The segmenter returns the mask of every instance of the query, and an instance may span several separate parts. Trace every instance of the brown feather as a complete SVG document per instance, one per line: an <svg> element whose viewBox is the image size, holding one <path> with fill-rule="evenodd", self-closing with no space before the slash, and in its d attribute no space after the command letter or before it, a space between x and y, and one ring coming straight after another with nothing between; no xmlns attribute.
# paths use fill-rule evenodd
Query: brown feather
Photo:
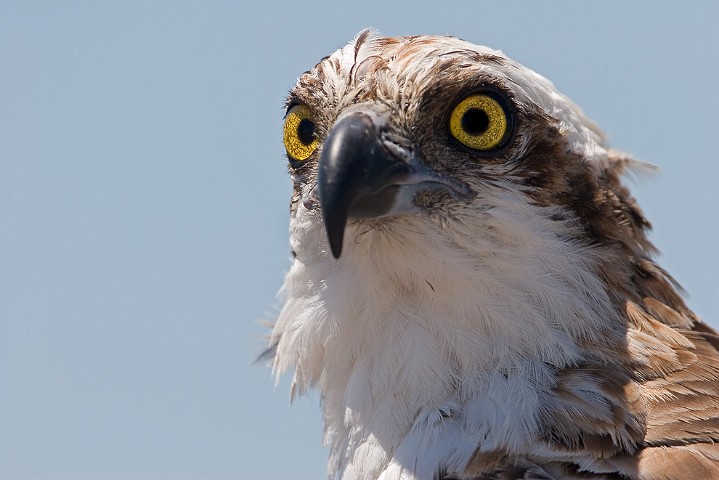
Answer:
<svg viewBox="0 0 719 480"><path fill-rule="evenodd" d="M498 466L496 458L490 463L478 453L470 464L476 479L526 478L666 480L719 479L719 336L686 306L680 295L681 289L671 277L649 257L655 250L645 235L649 225L626 188L620 183L620 176L630 159L612 151L614 162L598 177L589 175L580 167L581 159L561 149L561 137L555 133L537 141L535 155L523 167L535 200L541 205L563 205L569 207L582 219L587 240L602 252L603 262L597 267L625 323L606 327L607 343L584 341L587 362L558 372L556 384L547 401L543 418L542 439L552 458L541 455L522 459L507 457ZM519 465L536 465L543 473L529 473L531 468L514 468Z"/></svg>

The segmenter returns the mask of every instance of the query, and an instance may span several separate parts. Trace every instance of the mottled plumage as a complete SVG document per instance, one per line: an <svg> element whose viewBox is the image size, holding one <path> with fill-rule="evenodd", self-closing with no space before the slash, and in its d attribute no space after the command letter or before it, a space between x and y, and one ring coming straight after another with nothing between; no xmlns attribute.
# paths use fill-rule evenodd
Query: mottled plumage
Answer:
<svg viewBox="0 0 719 480"><path fill-rule="evenodd" d="M294 261L283 286L284 305L274 327L269 351L276 375L294 369L293 394L317 387L323 398L326 443L330 446L328 473L334 479L599 479L666 480L719 478L719 340L716 333L686 307L672 278L653 261L654 250L646 235L649 224L619 177L628 169L644 167L624 154L609 148L600 130L546 79L493 50L448 37L382 37L367 31L301 76L289 95L285 137L294 187L290 229Z"/></svg>

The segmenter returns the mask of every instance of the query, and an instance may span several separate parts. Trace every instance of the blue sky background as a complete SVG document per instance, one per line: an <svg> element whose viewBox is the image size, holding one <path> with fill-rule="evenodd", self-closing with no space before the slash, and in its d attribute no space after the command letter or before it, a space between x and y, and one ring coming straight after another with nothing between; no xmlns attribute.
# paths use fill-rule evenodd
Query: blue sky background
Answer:
<svg viewBox="0 0 719 480"><path fill-rule="evenodd" d="M719 11L718 2L531 1L487 2L326 2L0 1L0 479L20 479L323 479L325 464L318 397L312 395L289 406L287 380L275 388L268 369L251 363L262 348L263 325L277 310L276 294L289 263L287 229L290 189L280 136L283 97L298 75L369 25L387 34L451 34L496 48L553 80L607 131L614 146L661 167L661 173L632 187L655 228L652 238L663 252L661 263L691 292L690 305L714 326L719 325L717 180Z"/></svg>

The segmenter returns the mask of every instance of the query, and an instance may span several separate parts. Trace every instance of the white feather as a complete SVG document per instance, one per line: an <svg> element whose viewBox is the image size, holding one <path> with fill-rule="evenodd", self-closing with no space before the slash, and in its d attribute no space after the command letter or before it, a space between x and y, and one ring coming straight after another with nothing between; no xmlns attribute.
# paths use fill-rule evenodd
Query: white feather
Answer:
<svg viewBox="0 0 719 480"><path fill-rule="evenodd" d="M278 344L273 368L277 376L293 368L296 394L316 386L322 393L325 422L325 442L332 447L328 473L337 479L430 479L441 468L461 473L475 450L505 449L516 454L528 453L537 437L539 407L554 381L551 367L562 368L583 360L575 339L602 342L596 336L614 310L597 272L591 248L571 239L576 227L569 212L562 211L565 222L548 220L560 207L537 207L507 178L506 183L477 187L481 197L453 219L411 216L348 225L344 250L340 261L331 257L317 210L309 210L300 202L290 225L291 245L297 256L281 289L285 301L272 335ZM559 119L571 147L593 162L607 161L601 134L568 99L555 91L550 81L509 60L511 68L501 70L490 64L483 66L490 74L515 85L519 102L534 102ZM361 63L377 52L370 42L356 54L352 43L329 57L342 66L323 86L330 106L338 113L353 102L349 76L362 74ZM441 49L501 53L454 39L442 39ZM388 98L399 102L412 86L398 89L386 81ZM430 64L413 76L413 84L426 84ZM389 68L404 69L400 60L394 59Z"/></svg>
<svg viewBox="0 0 719 480"><path fill-rule="evenodd" d="M273 333L279 341L274 368L278 374L295 367L294 382L300 392L317 385L323 394L327 441L332 447L331 471L339 478L377 479L386 468L382 478L432 478L428 472L444 465L461 470L478 444L488 450L503 448L515 452L527 451L527 442L536 437L537 407L554 381L547 365L560 368L582 361L574 338L590 337L612 309L603 284L594 272L588 247L572 243L557 231L557 222L542 220L550 213L506 194L497 194L483 224L457 221L444 228L421 217L407 217L374 229L350 224L347 244L340 262L330 257L320 222L302 206L292 223L292 247L298 254L284 285L285 302ZM401 459L402 474L389 464L398 455L418 457ZM416 463L418 471L404 471Z"/></svg>

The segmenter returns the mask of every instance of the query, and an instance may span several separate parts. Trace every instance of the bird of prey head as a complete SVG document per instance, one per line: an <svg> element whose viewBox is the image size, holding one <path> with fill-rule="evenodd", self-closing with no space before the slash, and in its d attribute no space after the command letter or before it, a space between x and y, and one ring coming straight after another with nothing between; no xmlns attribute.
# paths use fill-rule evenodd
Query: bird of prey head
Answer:
<svg viewBox="0 0 719 480"><path fill-rule="evenodd" d="M293 184L290 230L294 261L283 286L284 304L272 333L269 351L276 374L294 369L293 394L317 387L322 395L330 477L338 480L461 479L719 479L719 337L684 305L674 280L652 260L653 248L645 235L649 225L620 178L624 171L641 165L608 146L601 131L546 79L494 50L449 37L424 36L391 38L364 31L351 43L327 57L299 78L288 98L283 134Z"/></svg>

